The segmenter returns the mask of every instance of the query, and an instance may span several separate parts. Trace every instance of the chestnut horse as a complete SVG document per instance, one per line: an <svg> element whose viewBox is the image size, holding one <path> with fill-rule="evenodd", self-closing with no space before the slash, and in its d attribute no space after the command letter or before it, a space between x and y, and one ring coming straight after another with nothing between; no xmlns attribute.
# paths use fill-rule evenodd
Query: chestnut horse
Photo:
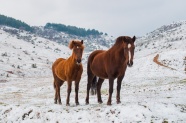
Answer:
<svg viewBox="0 0 186 123"><path fill-rule="evenodd" d="M89 104L89 93L91 85L93 85L94 81L93 81L96 76L99 77L97 84L96 83L97 89L97 93L98 103L102 103L101 93L100 90L104 79L109 79L109 96L108 100L107 105L111 105L111 99L113 91L113 84L116 77L117 79L117 92L116 99L117 103L120 103L120 95L121 83L124 77L127 66L127 64L130 68L133 64L133 59L135 46L134 44L136 37L134 36L133 38L126 36L121 36L117 38L115 44L107 51L101 50L97 50L91 53L88 59L87 68L88 81L87 86L87 91L86 104Z"/></svg>
<svg viewBox="0 0 186 123"><path fill-rule="evenodd" d="M57 99L58 101L58 103L61 104L60 89L60 88L66 80L68 84L67 93L68 93L66 103L67 107L69 104L69 97L70 97L72 81L75 81L75 101L76 105L80 105L79 104L78 98L79 84L83 70L83 68L81 62L83 52L84 48L83 44L83 40L79 41L71 41L69 44L69 48L73 50L72 54L68 59L60 58L55 61L52 66L52 70L54 79L54 83L55 93L54 103L57 104Z"/></svg>

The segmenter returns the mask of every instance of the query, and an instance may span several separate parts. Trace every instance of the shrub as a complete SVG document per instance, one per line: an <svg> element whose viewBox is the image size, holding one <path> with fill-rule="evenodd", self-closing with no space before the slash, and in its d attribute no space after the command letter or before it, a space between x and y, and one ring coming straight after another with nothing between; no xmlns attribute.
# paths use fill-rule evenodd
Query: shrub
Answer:
<svg viewBox="0 0 186 123"><path fill-rule="evenodd" d="M32 64L32 68L37 68L37 65L36 64Z"/></svg>

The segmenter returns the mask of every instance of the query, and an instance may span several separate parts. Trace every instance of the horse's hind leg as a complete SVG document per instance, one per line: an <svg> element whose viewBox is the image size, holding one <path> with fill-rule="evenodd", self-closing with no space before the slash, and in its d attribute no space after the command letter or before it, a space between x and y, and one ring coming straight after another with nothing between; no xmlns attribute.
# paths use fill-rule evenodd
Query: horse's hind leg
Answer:
<svg viewBox="0 0 186 123"><path fill-rule="evenodd" d="M56 86L56 96L59 104L63 104L61 103L60 90L60 86L58 86L60 85Z"/></svg>
<svg viewBox="0 0 186 123"><path fill-rule="evenodd" d="M57 104L57 100L58 100L58 103L61 104L62 104L61 101L60 92L60 88L62 84L63 86L64 81L60 80L57 78L54 80L55 92L55 94L54 103Z"/></svg>
<svg viewBox="0 0 186 123"><path fill-rule="evenodd" d="M103 103L101 96L101 87L104 80L104 79L99 78L97 85L97 93L98 103L101 103L99 104Z"/></svg>
<svg viewBox="0 0 186 123"><path fill-rule="evenodd" d="M64 81L62 81L62 80L57 83L59 84L57 93L58 97L58 103L61 104L62 104L61 101L60 91L60 87L63 85Z"/></svg>
<svg viewBox="0 0 186 123"><path fill-rule="evenodd" d="M55 83L56 83L54 79L54 83L55 93L54 103L57 104L57 91Z"/></svg>
<svg viewBox="0 0 186 123"><path fill-rule="evenodd" d="M88 74L88 78L87 89L87 93L86 100L86 104L89 104L89 93L92 81L94 77L94 75L92 74Z"/></svg>

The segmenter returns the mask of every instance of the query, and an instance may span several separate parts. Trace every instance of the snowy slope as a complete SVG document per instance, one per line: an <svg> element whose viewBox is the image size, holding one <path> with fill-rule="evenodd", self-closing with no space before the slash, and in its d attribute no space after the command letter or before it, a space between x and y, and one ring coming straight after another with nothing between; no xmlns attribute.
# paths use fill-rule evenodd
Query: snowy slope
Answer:
<svg viewBox="0 0 186 123"><path fill-rule="evenodd" d="M23 77L46 76L51 75L51 65L53 61L59 57L62 57L67 58L71 53L71 52L68 47L61 45L58 44L42 38L37 37L33 37L33 38L30 42L19 39L16 38L1 30L0 31L0 60L1 58L0 65L0 76L4 78L8 77L6 76ZM34 68L34 64L35 66L37 68Z"/></svg>
<svg viewBox="0 0 186 123"><path fill-rule="evenodd" d="M127 68L126 74L122 84L121 95L121 104L116 104L116 82L114 86L114 91L112 99L112 106L107 106L106 104L108 97L108 80L105 80L102 86L102 94L103 104L97 104L97 96L90 96L90 104L85 106L86 88L87 81L86 70L86 60L90 52L88 51L83 54L83 60L84 70L80 84L79 97L80 106L76 106L74 100L75 94L73 84L72 91L70 98L70 106L65 106L67 84L65 83L61 88L62 105L55 105L53 102L54 97L53 80L51 72L51 64L56 58L63 57L67 58L72 53L67 47L50 41L46 39L31 35L31 40L16 39L18 38L0 29L0 122L26 122L30 123L47 122L64 122L92 122L90 123L98 122L122 122L126 123L131 122L179 122L184 123L186 120L186 76L185 72L186 54L186 24L184 20L176 23L164 26L136 40L136 46L134 64L133 68ZM85 46L90 45L100 48L106 49L106 47L100 46L93 42L92 43L85 41ZM159 54L158 61L164 65L164 66L159 65L153 61L156 55ZM22 31L22 35L29 35ZM33 64L36 64L37 68L33 68ZM177 36L180 40L175 40ZM169 39L166 37L172 37Z"/></svg>
<svg viewBox="0 0 186 123"><path fill-rule="evenodd" d="M135 55L137 58L141 56L142 55L144 56L160 54L159 60L164 64L167 66L169 66L182 73L185 73L186 64L185 60L186 54L186 21L181 21L175 23L175 22L171 24L162 26L162 27L157 29L150 33L138 39L136 51L136 55Z"/></svg>

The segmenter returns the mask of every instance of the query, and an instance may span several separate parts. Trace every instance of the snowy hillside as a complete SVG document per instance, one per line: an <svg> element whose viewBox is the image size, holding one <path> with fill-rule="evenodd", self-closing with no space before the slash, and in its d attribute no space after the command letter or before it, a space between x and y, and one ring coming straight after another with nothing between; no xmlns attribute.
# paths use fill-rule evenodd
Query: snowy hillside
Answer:
<svg viewBox="0 0 186 123"><path fill-rule="evenodd" d="M141 55L145 56L146 55L153 55L160 54L159 59L163 64L172 68L182 73L185 73L186 71L186 21L182 21L174 23L171 24L162 26L162 27L157 29L150 33L138 39L137 43L136 54L136 58L141 57Z"/></svg>
<svg viewBox="0 0 186 123"><path fill-rule="evenodd" d="M92 50L87 50L84 52L83 59L84 70L80 84L79 97L80 106L76 106L74 101L75 93L73 84L70 99L70 106L65 105L67 93L67 84L65 83L61 88L61 93L62 105L57 105L53 103L54 95L53 80L51 70L52 62L57 58L61 57L68 58L72 51L67 47L45 38L42 38L32 34L23 31L17 30L16 34L11 34L14 32L8 32L3 29L0 30L0 122L28 122L32 123L45 122L59 123L64 122L89 122L93 123L98 122L102 123L121 122L127 123L130 122L165 122L179 122L184 123L186 119L186 68L186 21L183 21L164 26L136 40L136 46L134 60L134 66L127 69L122 85L121 92L121 104L116 104L116 81L114 87L114 91L112 99L112 106L107 106L106 104L108 97L108 79L103 83L101 92L102 94L103 104L97 104L97 96L90 96L90 105L85 105L87 77L86 72L86 61L89 54ZM108 36L109 44L105 45L98 44L97 41L90 42L85 39L85 48L105 49L113 43L111 38Z"/></svg>
<svg viewBox="0 0 186 123"><path fill-rule="evenodd" d="M72 54L68 47L61 45L39 37L29 36L32 38L31 39L27 41L20 39L19 39L15 36L10 35L10 34L5 32L2 30L0 30L0 75L2 78L13 77L32 77L47 76L51 75L51 65L54 60L59 57L63 57L67 58L67 57ZM26 32L20 32L20 35L27 35Z"/></svg>
<svg viewBox="0 0 186 123"><path fill-rule="evenodd" d="M69 41L73 39L77 39L84 40L84 44L86 45L85 49L86 53L84 55L84 59L88 57L89 52L90 52L96 49L107 49L110 44L112 40L112 38L108 36L103 36L103 37L99 39L98 37L94 39L89 39L81 37L73 36L63 33L55 33L55 36L60 37L62 37L61 42L56 43L55 39L52 41L48 39L50 37L43 38L29 32L24 31L22 30L18 30L14 28L3 26L2 25L0 31L1 37L0 35L1 45L1 51L0 53L2 58L0 62L9 64L7 66L9 70L10 76L12 72L17 75L20 76L44 76L50 75L49 69L51 69L51 65L54 60L59 57L63 57L67 58L67 56L71 55L71 51L69 50L68 45ZM7 72L5 67L5 70L1 70L0 76L9 76L9 74L6 74ZM107 42L107 46L103 45L99 45L104 42L102 42L98 43L99 40L104 40L104 39L109 42ZM35 72L31 73L30 70ZM22 72L26 72L27 73L22 73ZM37 67L37 69L33 68Z"/></svg>

